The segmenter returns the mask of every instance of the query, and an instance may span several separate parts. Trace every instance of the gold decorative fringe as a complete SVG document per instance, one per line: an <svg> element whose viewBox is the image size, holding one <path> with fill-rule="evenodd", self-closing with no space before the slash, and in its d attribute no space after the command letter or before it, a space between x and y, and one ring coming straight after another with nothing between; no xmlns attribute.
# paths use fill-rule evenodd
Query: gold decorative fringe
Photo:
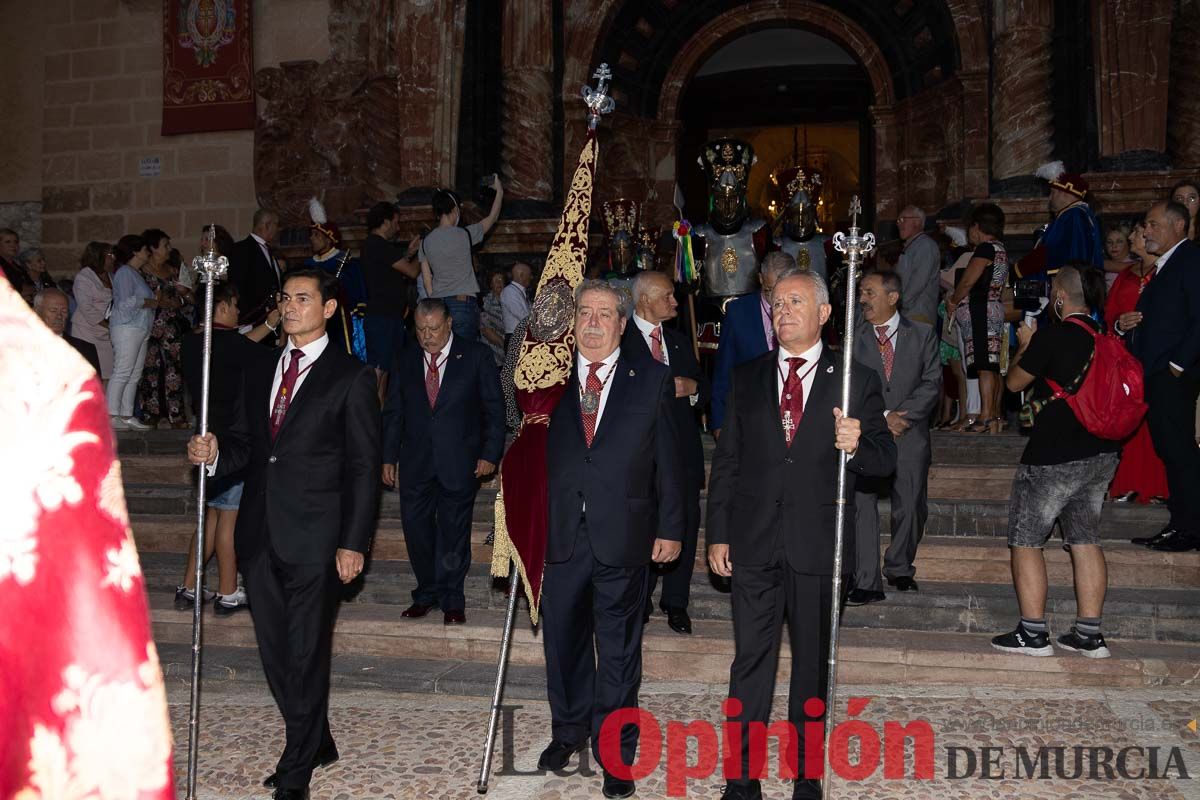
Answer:
<svg viewBox="0 0 1200 800"><path fill-rule="evenodd" d="M495 530L491 569L491 576L503 578L507 577L511 579L511 564L516 563L520 580L528 602L531 620L535 626L538 622L540 599L540 585L538 596L534 597L526 572L526 567L508 533L504 505L502 477L499 473L497 477L500 487L495 501L494 518L494 526Z"/></svg>

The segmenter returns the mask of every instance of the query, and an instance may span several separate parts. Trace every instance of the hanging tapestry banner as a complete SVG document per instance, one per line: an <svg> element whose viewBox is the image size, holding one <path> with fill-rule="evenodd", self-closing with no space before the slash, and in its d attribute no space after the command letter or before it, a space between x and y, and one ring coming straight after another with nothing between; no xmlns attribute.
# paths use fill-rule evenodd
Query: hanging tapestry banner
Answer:
<svg viewBox="0 0 1200 800"><path fill-rule="evenodd" d="M217 131L253 129L255 124L255 101L253 85L253 41L251 15L252 0L163 0L163 37L164 54L162 135Z"/></svg>

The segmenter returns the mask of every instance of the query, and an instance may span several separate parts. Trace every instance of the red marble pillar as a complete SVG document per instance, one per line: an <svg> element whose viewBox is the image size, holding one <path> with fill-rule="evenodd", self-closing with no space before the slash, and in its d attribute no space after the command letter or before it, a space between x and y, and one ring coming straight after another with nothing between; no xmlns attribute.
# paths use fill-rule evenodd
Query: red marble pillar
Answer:
<svg viewBox="0 0 1200 800"><path fill-rule="evenodd" d="M1053 130L1050 89L1052 74L1051 64L1052 50L1053 7L1049 0L1009 0L996 4L995 41L993 56L994 86L992 137L992 174L998 180L1033 174L1040 165L1051 159Z"/></svg>
<svg viewBox="0 0 1200 800"><path fill-rule="evenodd" d="M870 111L874 137L875 171L875 202L876 220L893 219L898 214L901 203L899 196L899 157L896 114L893 106L871 106Z"/></svg>
<svg viewBox="0 0 1200 800"><path fill-rule="evenodd" d="M960 73L959 78L962 87L963 131L962 195L968 198L986 198L989 192L988 177L988 147L989 123L988 78L986 72Z"/></svg>
<svg viewBox="0 0 1200 800"><path fill-rule="evenodd" d="M1095 5L1092 21L1094 64L1100 155L1110 157L1130 151L1165 151L1166 143L1170 49L1173 0L1109 0Z"/></svg>
<svg viewBox="0 0 1200 800"><path fill-rule="evenodd" d="M1167 139L1168 151L1175 167L1200 168L1200 79L1200 46L1200 7L1195 2L1181 5L1173 24L1172 43L1170 54L1170 83Z"/></svg>
<svg viewBox="0 0 1200 800"><path fill-rule="evenodd" d="M552 8L550 0L504 0L502 41L503 89L502 173L508 195L516 199L550 201L552 197L553 168L552 123L553 101L553 49Z"/></svg>

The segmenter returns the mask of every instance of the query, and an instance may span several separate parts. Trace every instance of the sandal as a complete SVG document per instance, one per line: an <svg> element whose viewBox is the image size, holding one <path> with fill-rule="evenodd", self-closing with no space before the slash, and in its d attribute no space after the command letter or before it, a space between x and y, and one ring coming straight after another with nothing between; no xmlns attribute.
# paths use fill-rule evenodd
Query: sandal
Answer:
<svg viewBox="0 0 1200 800"><path fill-rule="evenodd" d="M1005 425L1003 418L999 417L995 417L986 421L986 431L991 435L999 435L1003 433Z"/></svg>
<svg viewBox="0 0 1200 800"><path fill-rule="evenodd" d="M952 430L958 432L976 432L972 430L979 421L979 417L974 417L968 416L962 421L950 427Z"/></svg>
<svg viewBox="0 0 1200 800"><path fill-rule="evenodd" d="M983 433L987 431L989 421L980 417L969 421L969 424L962 429L962 432L967 433Z"/></svg>

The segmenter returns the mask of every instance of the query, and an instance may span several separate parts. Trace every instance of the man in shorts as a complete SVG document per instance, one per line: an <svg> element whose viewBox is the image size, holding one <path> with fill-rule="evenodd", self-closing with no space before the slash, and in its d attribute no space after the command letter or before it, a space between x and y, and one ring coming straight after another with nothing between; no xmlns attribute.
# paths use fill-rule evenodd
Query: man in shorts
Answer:
<svg viewBox="0 0 1200 800"><path fill-rule="evenodd" d="M1090 363L1094 347L1093 336L1072 320L1079 320L1096 331L1101 327L1089 315L1094 306L1103 305L1103 278L1066 265L1056 274L1051 287L1051 310L1058 321L1041 329L1026 322L1018 331L1019 348L1007 375L1007 389L1017 393L1032 386L1026 411L1034 414L1034 424L1013 483L1010 501L1008 543L1021 620L1014 631L992 638L993 647L1004 652L1033 656L1053 656L1045 613L1047 578L1043 549L1058 519L1072 560L1078 617L1070 631L1056 639L1061 648L1092 658L1107 658L1111 654L1100 631L1103 603L1107 586L1106 564L1099 537L1100 517L1105 495L1118 463L1120 443L1095 437L1081 424L1065 400L1053 400L1047 378L1073 392L1080 376Z"/></svg>

